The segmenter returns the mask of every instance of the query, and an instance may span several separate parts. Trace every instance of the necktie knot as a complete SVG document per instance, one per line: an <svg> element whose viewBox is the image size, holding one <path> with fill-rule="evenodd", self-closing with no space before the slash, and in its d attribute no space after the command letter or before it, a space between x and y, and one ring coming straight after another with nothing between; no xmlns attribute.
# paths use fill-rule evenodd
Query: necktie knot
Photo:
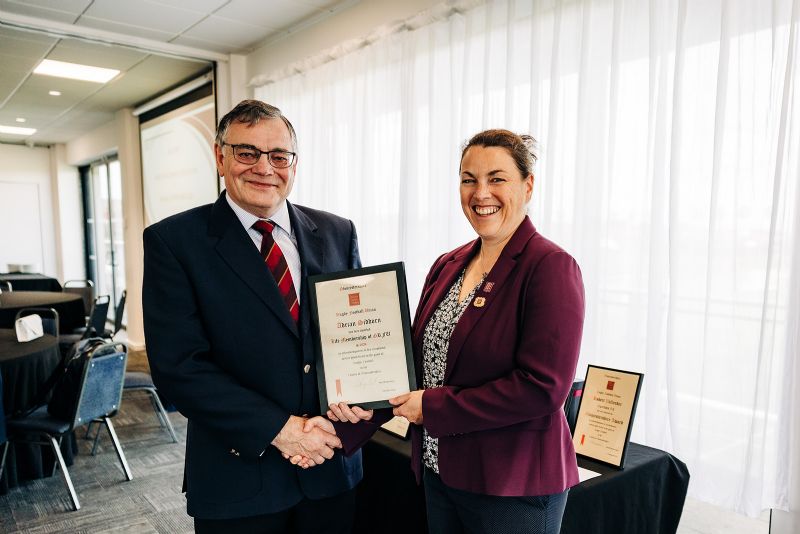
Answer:
<svg viewBox="0 0 800 534"><path fill-rule="evenodd" d="M275 226L271 221L263 220L259 220L254 223L253 227L262 234L271 234Z"/></svg>

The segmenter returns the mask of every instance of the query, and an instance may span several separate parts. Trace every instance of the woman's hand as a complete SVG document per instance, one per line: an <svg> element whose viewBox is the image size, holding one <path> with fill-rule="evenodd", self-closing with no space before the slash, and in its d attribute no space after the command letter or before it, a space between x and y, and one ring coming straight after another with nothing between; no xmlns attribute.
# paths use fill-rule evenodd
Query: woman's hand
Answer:
<svg viewBox="0 0 800 534"><path fill-rule="evenodd" d="M394 406L393 411L393 415L404 417L410 422L416 424L422 424L423 420L422 406L422 402L424 390L417 390L389 399L389 402Z"/></svg>
<svg viewBox="0 0 800 534"><path fill-rule="evenodd" d="M331 403L327 412L327 416L330 420L335 421L357 423L362 420L367 421L372 419L374 412L373 410L364 410L357 406L350 407L346 402L337 403Z"/></svg>

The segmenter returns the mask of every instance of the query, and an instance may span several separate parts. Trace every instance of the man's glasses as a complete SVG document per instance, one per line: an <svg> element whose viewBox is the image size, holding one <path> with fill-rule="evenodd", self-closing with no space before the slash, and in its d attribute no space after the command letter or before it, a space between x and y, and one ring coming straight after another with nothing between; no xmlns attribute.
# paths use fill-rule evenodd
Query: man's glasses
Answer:
<svg viewBox="0 0 800 534"><path fill-rule="evenodd" d="M246 165L255 165L259 160L262 155L266 155L273 168L286 168L291 166L294 162L297 153L276 149L277 150L263 151L250 145L242 144L232 144L223 142L222 145L227 145L231 147L236 161Z"/></svg>

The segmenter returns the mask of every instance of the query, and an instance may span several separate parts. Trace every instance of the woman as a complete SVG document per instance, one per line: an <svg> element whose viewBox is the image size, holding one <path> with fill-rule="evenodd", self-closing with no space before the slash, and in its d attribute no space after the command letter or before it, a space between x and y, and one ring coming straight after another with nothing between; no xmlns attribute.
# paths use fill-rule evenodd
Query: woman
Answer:
<svg viewBox="0 0 800 534"><path fill-rule="evenodd" d="M394 414L407 418L413 425L412 467L418 480L424 480L430 532L493 532L558 533L569 487L579 483L575 455L563 407L575 374L584 317L584 291L579 267L571 256L537 232L526 213L533 189L534 139L504 130L489 130L475 135L463 149L460 168L460 193L462 209L479 238L438 258L427 276L414 321L413 342L419 382L426 388L391 399ZM329 417L336 420L372 419L372 413L342 404L330 406Z"/></svg>

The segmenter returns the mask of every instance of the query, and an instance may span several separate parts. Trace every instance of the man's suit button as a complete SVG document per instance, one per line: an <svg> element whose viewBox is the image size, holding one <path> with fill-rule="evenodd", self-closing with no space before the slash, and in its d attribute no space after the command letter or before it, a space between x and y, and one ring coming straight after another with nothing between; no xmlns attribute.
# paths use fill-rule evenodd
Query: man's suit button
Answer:
<svg viewBox="0 0 800 534"><path fill-rule="evenodd" d="M308 364L306 364L303 369L304 373L307 374L310 372L311 368L312 367Z"/></svg>
<svg viewBox="0 0 800 534"><path fill-rule="evenodd" d="M236 449L232 449L228 452L233 455L238 457L240 454Z"/></svg>

